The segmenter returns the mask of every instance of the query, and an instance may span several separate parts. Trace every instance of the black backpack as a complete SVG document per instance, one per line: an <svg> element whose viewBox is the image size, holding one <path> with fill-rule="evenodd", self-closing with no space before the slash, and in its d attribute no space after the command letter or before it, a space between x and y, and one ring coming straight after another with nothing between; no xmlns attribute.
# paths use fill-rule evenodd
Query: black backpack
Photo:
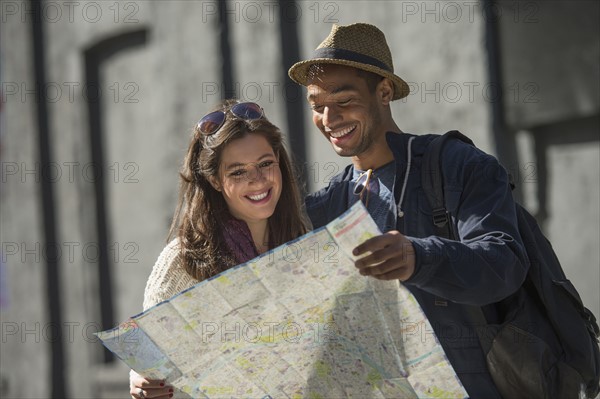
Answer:
<svg viewBox="0 0 600 399"><path fill-rule="evenodd" d="M481 309L475 307L472 315L478 326L478 335L485 354L489 371L500 393L506 398L580 398L580 392L584 392L588 398L594 398L600 391L600 350L598 344L600 330L594 316L583 304L578 292L566 277L557 257L533 216L517 203L516 208L518 226L530 263L529 270L524 283L515 294L493 305L502 314L504 322L498 325L488 324ZM431 140L423 157L421 180L423 189L433 210L433 222L439 236L451 239L456 239L450 216L445 206L443 187L443 172L440 166L443 146L448 140L455 139L474 145L471 140L457 131L452 131Z"/></svg>

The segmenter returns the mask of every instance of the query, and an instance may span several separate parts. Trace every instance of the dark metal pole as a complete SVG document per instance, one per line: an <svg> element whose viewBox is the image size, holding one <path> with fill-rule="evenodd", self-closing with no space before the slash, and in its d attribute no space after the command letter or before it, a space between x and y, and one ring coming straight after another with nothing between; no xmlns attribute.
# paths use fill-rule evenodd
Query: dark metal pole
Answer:
<svg viewBox="0 0 600 399"><path fill-rule="evenodd" d="M41 192L44 238L44 247L47 251L46 259L46 267L47 307L49 314L49 321L54 328L49 328L50 334L49 340L51 348L50 358L51 364L51 398L67 398L64 371L66 369L63 343L61 335L62 321L62 316L60 300L60 271L57 248L58 243L53 185L46 173L41 173ZM47 169L52 161L50 125L47 104L43 93L47 83L45 73L45 46L42 19L42 1L31 0L33 53L37 110L38 146L41 171Z"/></svg>
<svg viewBox="0 0 600 399"><path fill-rule="evenodd" d="M491 106L492 134L494 139L497 156L500 162L509 170L515 170L517 178L519 169L518 160L516 149L515 132L507 126L506 119L506 113L504 99L501 47L500 43L501 13L498 13L501 7L498 1L492 0L482 0L483 11L485 26L485 42L488 58L488 72L489 86L497 91L491 95ZM517 200L521 200L521 191L518 184L514 193Z"/></svg>
<svg viewBox="0 0 600 399"><path fill-rule="evenodd" d="M292 65L300 60L300 48L298 32L298 22L300 19L299 8L294 0L291 1L279 0L279 17L281 38L280 42L282 69L282 75L281 80L284 84L286 99L286 108L287 130L291 151L297 164L302 166L302 170L303 176L308 176L306 163L307 155L305 138L304 111L306 102L303 93L302 87L298 85L289 78L287 72Z"/></svg>
<svg viewBox="0 0 600 399"><path fill-rule="evenodd" d="M218 4L219 22L218 20L219 44L221 59L221 74L222 88L221 97L222 99L233 98L237 98L238 94L236 93L233 72L233 59L229 37L229 23L227 15L227 0L219 0Z"/></svg>
<svg viewBox="0 0 600 399"><path fill-rule="evenodd" d="M100 171L94 179L96 235L98 248L98 273L101 326L103 330L111 328L114 324L114 320L111 263L110 265L108 253L109 238L108 212L106 200L106 193L104 177L102 171L106 170L105 165L103 139L103 123L100 94L100 55L98 51L87 51L85 59L86 86L90 92L88 100L88 113L90 133L90 148L92 164L96 171ZM104 350L104 363L112 362L114 358L109 350Z"/></svg>
<svg viewBox="0 0 600 399"><path fill-rule="evenodd" d="M105 118L103 111L100 90L102 81L100 73L101 64L119 52L129 50L145 44L147 39L147 30L143 28L138 30L128 32L111 37L99 42L84 52L86 84L89 92L87 100L88 109L90 140L90 148L92 164L98 173L94 181L96 205L95 203L98 249L98 271L100 303L100 315L102 329L109 329L115 325L114 315L112 280L112 266L109 255L110 235L110 211L106 197L106 181L103 173L106 169L103 122ZM105 348L104 353L104 362L108 363L114 360L112 353Z"/></svg>

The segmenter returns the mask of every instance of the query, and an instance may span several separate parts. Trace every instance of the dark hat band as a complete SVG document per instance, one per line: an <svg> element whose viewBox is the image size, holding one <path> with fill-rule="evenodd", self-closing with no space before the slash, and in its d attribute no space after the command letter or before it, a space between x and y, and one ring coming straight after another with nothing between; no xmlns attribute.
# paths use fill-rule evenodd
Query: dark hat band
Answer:
<svg viewBox="0 0 600 399"><path fill-rule="evenodd" d="M330 48L324 47L324 48L315 49L313 57L316 58L322 58L342 60L352 61L360 63L366 64L377 67L386 71L393 73L393 71L387 65L380 61L372 57L349 50L336 48Z"/></svg>

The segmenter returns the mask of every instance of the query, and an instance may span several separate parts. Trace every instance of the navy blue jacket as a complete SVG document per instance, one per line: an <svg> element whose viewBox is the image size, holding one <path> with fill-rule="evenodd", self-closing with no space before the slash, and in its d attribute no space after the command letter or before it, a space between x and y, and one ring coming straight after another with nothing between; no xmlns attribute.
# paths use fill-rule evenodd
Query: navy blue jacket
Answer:
<svg viewBox="0 0 600 399"><path fill-rule="evenodd" d="M407 145L410 137L415 137L412 143L412 163L409 173L405 197L401 207L405 215L397 220L396 228L410 239L416 252L416 265L414 275L404 283L421 305L458 376L472 398L501 398L486 368L484 355L475 331L475 322L471 316L473 307L482 307L489 324L500 322L495 303L514 293L524 281L528 266L526 254L518 230L514 204L507 174L495 158L458 140L450 140L444 148L442 160L446 206L452 216L452 222L460 240L454 241L435 236L431 209L421 186L421 162L423 153L432 136L417 136L387 132L386 139L396 161L395 199L397 204L405 176L407 163ZM348 209L348 192L352 175L352 165L332 179L328 186L306 198L307 211L315 229L326 224Z"/></svg>

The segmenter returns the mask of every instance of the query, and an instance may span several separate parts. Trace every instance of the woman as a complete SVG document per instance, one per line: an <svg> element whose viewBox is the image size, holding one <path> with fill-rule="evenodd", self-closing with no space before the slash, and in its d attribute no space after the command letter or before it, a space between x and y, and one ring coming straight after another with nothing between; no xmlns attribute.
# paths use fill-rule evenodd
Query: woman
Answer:
<svg viewBox="0 0 600 399"><path fill-rule="evenodd" d="M180 175L181 181L179 202L169 234L169 239L174 238L161 253L147 282L143 306L145 310L195 284L304 234L307 230L301 211L300 194L289 157L283 145L281 131L265 118L261 107L253 103L240 103L228 99L215 111L203 117L196 125ZM130 394L135 398L169 398L173 396L173 388L165 385L164 381L147 380L133 371L130 375Z"/></svg>

